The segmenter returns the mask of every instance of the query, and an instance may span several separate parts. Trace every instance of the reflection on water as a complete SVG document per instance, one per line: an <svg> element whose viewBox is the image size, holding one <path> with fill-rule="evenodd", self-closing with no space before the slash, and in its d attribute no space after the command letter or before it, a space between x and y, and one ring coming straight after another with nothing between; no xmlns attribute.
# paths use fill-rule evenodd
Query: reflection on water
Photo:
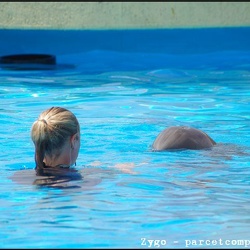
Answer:
<svg viewBox="0 0 250 250"><path fill-rule="evenodd" d="M0 194L1 204L0 221L3 229L0 235L2 247L9 248L19 247L36 248L111 248L142 248L141 239L166 240L166 247L185 247L185 240L218 240L249 239L249 205L250 179L249 108L250 96L249 87L250 73L239 65L233 69L227 70L221 67L210 69L156 68L140 70L112 70L87 73L83 64L71 69L52 71L0 71L1 149L0 153L2 186ZM77 181L78 188L59 189L55 188L37 187L26 182L33 173L34 164L33 145L30 139L30 127L40 112L51 106L63 106L75 113L81 125L81 136L82 140L77 167L84 175L83 181ZM191 126L203 130L219 144L208 150L189 150L161 152L151 152L151 146L157 134L165 128L173 125L182 125ZM19 171L24 175L13 179Z"/></svg>

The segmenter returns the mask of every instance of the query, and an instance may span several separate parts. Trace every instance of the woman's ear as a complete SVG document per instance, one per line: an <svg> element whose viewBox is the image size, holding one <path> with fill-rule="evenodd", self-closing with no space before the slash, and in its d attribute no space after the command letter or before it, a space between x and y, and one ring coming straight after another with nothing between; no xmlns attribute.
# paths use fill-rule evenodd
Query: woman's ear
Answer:
<svg viewBox="0 0 250 250"><path fill-rule="evenodd" d="M71 148L74 149L75 147L75 145L78 139L78 137L77 133L73 135L72 135L70 139Z"/></svg>

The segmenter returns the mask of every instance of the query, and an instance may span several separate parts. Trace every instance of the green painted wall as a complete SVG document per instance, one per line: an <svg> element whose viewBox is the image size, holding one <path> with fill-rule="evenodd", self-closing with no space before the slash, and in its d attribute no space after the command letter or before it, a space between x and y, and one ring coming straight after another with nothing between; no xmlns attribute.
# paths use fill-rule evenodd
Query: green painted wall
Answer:
<svg viewBox="0 0 250 250"><path fill-rule="evenodd" d="M207 27L225 27L250 26L250 2L0 2L0 29L25 29L29 28L42 29L125 29L141 28L143 29L150 28L184 28Z"/></svg>

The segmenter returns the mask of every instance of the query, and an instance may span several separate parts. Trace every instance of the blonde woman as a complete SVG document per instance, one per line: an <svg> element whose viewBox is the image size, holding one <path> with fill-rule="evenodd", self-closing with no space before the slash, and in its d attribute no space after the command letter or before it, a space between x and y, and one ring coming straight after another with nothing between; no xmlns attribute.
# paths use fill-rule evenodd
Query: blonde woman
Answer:
<svg viewBox="0 0 250 250"><path fill-rule="evenodd" d="M80 147L80 125L75 115L70 111L61 107L51 107L40 114L38 118L33 124L31 130L31 138L35 147L35 160L36 166L35 168L37 176L46 176L47 178L37 178L34 184L62 183L71 180L77 180L82 178L81 174L76 169L72 168L77 159Z"/></svg>

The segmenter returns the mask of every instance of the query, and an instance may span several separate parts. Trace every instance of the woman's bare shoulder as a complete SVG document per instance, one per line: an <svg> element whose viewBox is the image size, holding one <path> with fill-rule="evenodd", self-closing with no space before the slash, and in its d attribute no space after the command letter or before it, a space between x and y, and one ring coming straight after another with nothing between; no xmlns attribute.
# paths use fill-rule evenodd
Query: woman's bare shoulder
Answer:
<svg viewBox="0 0 250 250"><path fill-rule="evenodd" d="M21 184L25 184L30 185L34 182L37 177L34 169L26 169L22 170L19 170L14 172L14 174L9 177L14 183Z"/></svg>
<svg viewBox="0 0 250 250"><path fill-rule="evenodd" d="M36 175L36 171L31 169L28 169L24 170L15 171L15 173L8 178L17 184L26 185L47 186L61 188L73 188L77 187L78 188L87 189L97 185L101 182L101 178L90 178L86 177L85 179L84 176L81 180L73 181L67 179L61 178L55 180L52 178L45 176L38 176Z"/></svg>

